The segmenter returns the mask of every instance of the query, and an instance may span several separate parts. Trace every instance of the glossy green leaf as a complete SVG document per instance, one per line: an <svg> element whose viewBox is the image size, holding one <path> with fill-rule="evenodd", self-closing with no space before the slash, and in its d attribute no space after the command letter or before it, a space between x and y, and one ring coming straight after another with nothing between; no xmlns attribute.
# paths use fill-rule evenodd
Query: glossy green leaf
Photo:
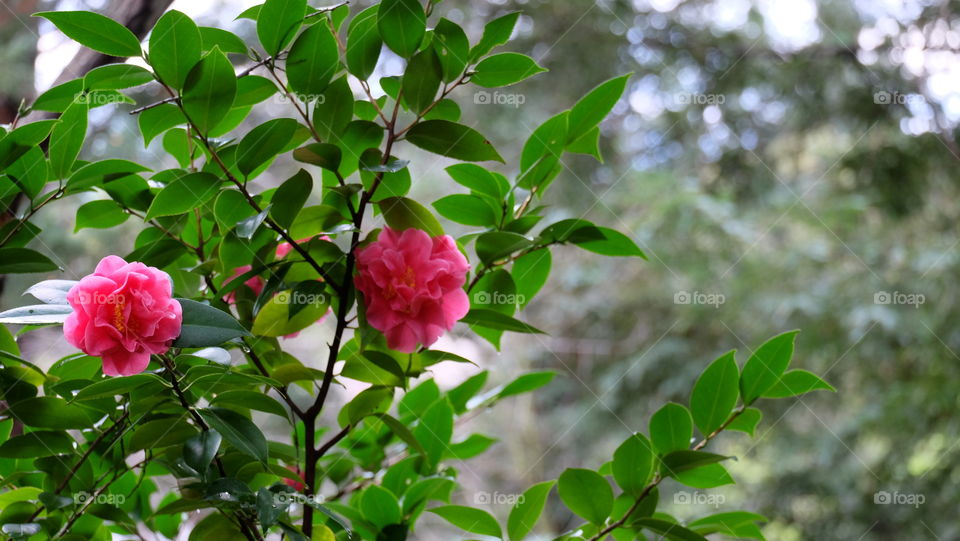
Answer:
<svg viewBox="0 0 960 541"><path fill-rule="evenodd" d="M624 492L638 498L643 492L653 473L654 467L655 452L652 444L644 435L637 433L627 438L617 449L614 454L612 466L612 474L617 483Z"/></svg>
<svg viewBox="0 0 960 541"><path fill-rule="evenodd" d="M510 39L519 16L520 12L513 12L493 20L486 24L480 41L470 50L470 62L475 62L488 53L494 48L505 43Z"/></svg>
<svg viewBox="0 0 960 541"><path fill-rule="evenodd" d="M671 476L676 475L682 472L720 462L731 457L702 451L685 450L678 450L667 453L661 458L661 473L666 476Z"/></svg>
<svg viewBox="0 0 960 541"><path fill-rule="evenodd" d="M162 381L155 374L138 374L130 376L114 377L97 381L85 387L78 392L74 400L81 401L112 397L128 393L145 385Z"/></svg>
<svg viewBox="0 0 960 541"><path fill-rule="evenodd" d="M79 153L86 135L88 106L83 101L77 101L68 107L61 116L59 121L54 127L50 136L49 151L51 171L55 179L63 179L68 177Z"/></svg>
<svg viewBox="0 0 960 541"><path fill-rule="evenodd" d="M200 26L199 30L201 37L201 47L204 52L209 51L216 47L226 53L247 54L248 48L242 39L232 32L218 28Z"/></svg>
<svg viewBox="0 0 960 541"><path fill-rule="evenodd" d="M470 82L483 87L491 88L507 86L517 83L540 72L547 71L526 55L511 52L494 55L486 58L477 65L475 69L476 73L471 76Z"/></svg>
<svg viewBox="0 0 960 541"><path fill-rule="evenodd" d="M516 259L513 264L511 274L516 286L518 298L518 305L522 310L545 284L549 276L552 262L552 256L550 250L544 249L530 252Z"/></svg>
<svg viewBox="0 0 960 541"><path fill-rule="evenodd" d="M610 112L623 93L631 73L623 76L611 79L599 85L578 101L570 111L568 121L567 144L575 141L596 127Z"/></svg>
<svg viewBox="0 0 960 541"><path fill-rule="evenodd" d="M276 118L259 125L249 131L240 142L237 151L237 167L242 174L247 177L264 164L272 160L282 151L286 148L296 133L300 125L297 121L291 118Z"/></svg>
<svg viewBox="0 0 960 541"><path fill-rule="evenodd" d="M289 88L306 101L316 99L322 94L329 84L333 76L339 69L339 49L335 38L326 24L314 24L306 29L295 41L285 62Z"/></svg>
<svg viewBox="0 0 960 541"><path fill-rule="evenodd" d="M534 372L522 375L518 377L511 382L504 386L502 390L497 395L498 399L502 399L513 396L533 391L546 385L553 380L557 373L549 371L543 371L541 372Z"/></svg>
<svg viewBox="0 0 960 541"><path fill-rule="evenodd" d="M389 48L401 57L408 58L416 51L423 39L426 29L426 18L423 6L418 0L385 0L380 3L377 14L377 20L380 36Z"/></svg>
<svg viewBox="0 0 960 541"><path fill-rule="evenodd" d="M170 183L157 194L146 214L148 220L156 217L183 214L201 206L215 196L218 191L222 181L215 176L209 173L198 172L185 175Z"/></svg>
<svg viewBox="0 0 960 541"><path fill-rule="evenodd" d="M338 171L341 161L342 153L339 147L329 143L312 143L293 151L293 155L296 160L323 168L332 171Z"/></svg>
<svg viewBox="0 0 960 541"><path fill-rule="evenodd" d="M488 203L478 196L463 194L455 194L441 198L432 204L439 214L452 221L467 225L486 227L496 225L497 217Z"/></svg>
<svg viewBox="0 0 960 541"><path fill-rule="evenodd" d="M763 392L762 396L765 398L786 398L796 396L817 390L824 390L835 392L835 388L811 372L800 369L796 369L785 372L770 388Z"/></svg>
<svg viewBox="0 0 960 541"><path fill-rule="evenodd" d="M275 56L288 44L293 40L305 17L307 4L306 0L267 0L262 4L257 17L257 34L260 42L269 56Z"/></svg>
<svg viewBox="0 0 960 541"><path fill-rule="evenodd" d="M218 452L222 439L220 434L214 430L208 430L200 433L184 442L183 453L183 459L187 466L191 467L195 471L203 475L207 468Z"/></svg>
<svg viewBox="0 0 960 541"><path fill-rule="evenodd" d="M237 93L237 81L232 64L218 48L214 48L201 59L190 71L185 81L181 99L183 107L189 119L201 133L206 134L219 124L230 111Z"/></svg>
<svg viewBox="0 0 960 541"><path fill-rule="evenodd" d="M176 347L205 347L218 346L230 340L249 334L231 315L211 306L196 301L185 299L176 299L181 303L183 317L180 336L172 343Z"/></svg>
<svg viewBox="0 0 960 541"><path fill-rule="evenodd" d="M494 517L485 511L478 509L463 506L451 505L429 508L429 512L436 514L460 529L472 533L500 538L502 535L501 527Z"/></svg>
<svg viewBox="0 0 960 541"><path fill-rule="evenodd" d="M36 251L25 248L0 248L0 274L34 273L55 271L59 269L58 265L53 262L46 256Z"/></svg>
<svg viewBox="0 0 960 541"><path fill-rule="evenodd" d="M84 76L84 87L88 90L114 90L135 87L145 84L153 80L152 74L147 70L139 66L120 63L122 64L107 64L93 69Z"/></svg>
<svg viewBox="0 0 960 541"><path fill-rule="evenodd" d="M415 54L408 63L403 76L401 85L403 101L415 112L421 112L432 104L439 90L442 78L442 67L438 56L433 48L428 48Z"/></svg>
<svg viewBox="0 0 960 541"><path fill-rule="evenodd" d="M475 192L486 195L498 200L502 198L505 194L501 191L499 184L493 175L488 171L479 165L468 163L458 164L446 168L447 173L459 184L464 186Z"/></svg>
<svg viewBox="0 0 960 541"><path fill-rule="evenodd" d="M739 371L734 356L735 352L731 351L713 361L698 379L693 389L690 401L690 408L695 424L705 436L711 434L722 425L729 417L739 397Z"/></svg>
<svg viewBox="0 0 960 541"><path fill-rule="evenodd" d="M105 16L89 11L53 11L37 13L35 16L43 17L51 22L62 32L75 41L89 48L109 56L122 57L135 57L141 55L140 41L132 32L122 25Z"/></svg>
<svg viewBox="0 0 960 541"><path fill-rule="evenodd" d="M732 430L740 431L748 434L752 437L755 433L756 428L762 418L762 413L758 408L747 408L737 415L735 419L728 424L727 429Z"/></svg>
<svg viewBox="0 0 960 541"><path fill-rule="evenodd" d="M402 515L399 502L392 492L378 485L371 485L361 493L359 504L359 509L363 514L364 518L380 529L392 524L399 524L402 519Z"/></svg>
<svg viewBox="0 0 960 541"><path fill-rule="evenodd" d="M413 430L413 434L421 444L426 453L426 457L431 470L438 463L449 445L453 431L453 418L454 414L451 404L445 399L439 399L422 414L419 424Z"/></svg>
<svg viewBox="0 0 960 541"><path fill-rule="evenodd" d="M477 238L475 247L478 257L485 263L490 264L515 253L532 247L535 244L525 236L515 233L500 231L485 233Z"/></svg>
<svg viewBox="0 0 960 541"><path fill-rule="evenodd" d="M433 45L442 67L443 82L451 83L462 75L467 64L469 56L469 41L465 32L459 25L445 18L441 18L435 26L433 38Z"/></svg>
<svg viewBox="0 0 960 541"><path fill-rule="evenodd" d="M180 109L176 105L170 104L162 104L139 113L138 118L139 127L144 140L144 147L147 147L154 138L169 129L187 122Z"/></svg>
<svg viewBox="0 0 960 541"><path fill-rule="evenodd" d="M742 399L745 405L750 405L772 387L779 380L786 370L793 355L795 338L799 330L786 332L771 338L754 351L743 368L740 380L740 390Z"/></svg>
<svg viewBox="0 0 960 541"><path fill-rule="evenodd" d="M693 433L693 422L691 414L687 408L677 403L668 402L651 417L649 424L649 431L652 442L660 454L664 454L679 450L689 449Z"/></svg>
<svg viewBox="0 0 960 541"><path fill-rule="evenodd" d="M613 491L606 479L595 471L576 468L569 468L563 472L559 478L558 490L561 499L566 506L577 515L596 525L602 525L610 515L614 501Z"/></svg>
<svg viewBox="0 0 960 541"><path fill-rule="evenodd" d="M513 541L521 541L530 533L536 524L544 508L549 493L557 481L546 481L534 485L527 489L511 510L508 519L507 526L508 540Z"/></svg>
<svg viewBox="0 0 960 541"><path fill-rule="evenodd" d="M658 518L653 518L649 517L639 519L634 523L636 527L642 527L660 535L671 541L707 541L706 538L679 524Z"/></svg>
<svg viewBox="0 0 960 541"><path fill-rule="evenodd" d="M313 324L325 314L329 307L329 298L324 295L317 295L310 298L310 303L291 316L291 303L295 297L291 289L280 292L261 307L254 321L252 333L259 336L274 337L284 336L298 332Z"/></svg>
<svg viewBox="0 0 960 541"><path fill-rule="evenodd" d="M431 236L443 235L443 228L430 211L414 200L403 197L393 197L380 200L377 204L387 224L392 228L398 231L414 228L425 231Z"/></svg>
<svg viewBox="0 0 960 541"><path fill-rule="evenodd" d="M85 228L110 228L124 223L130 216L112 200L97 200L86 203L77 209L75 232Z"/></svg>
<svg viewBox="0 0 960 541"><path fill-rule="evenodd" d="M64 399L48 396L23 399L8 406L13 418L20 420L24 424L31 427L62 430L87 428L93 425L93 417L86 410L75 405L68 404Z"/></svg>
<svg viewBox="0 0 960 541"><path fill-rule="evenodd" d="M345 76L334 79L323 93L323 99L317 101L314 108L313 123L318 134L323 140L339 144L344 136L344 132L353 115L354 99L353 93ZM363 149L350 149L358 156Z"/></svg>
<svg viewBox="0 0 960 541"><path fill-rule="evenodd" d="M74 310L68 305L45 305L37 305L25 306L0 312L0 323L8 324L37 325L57 323L63 323L67 317ZM0 249L0 257L4 256L4 251L9 250L20 250L13 248ZM4 271L2 262L0 264L0 273L8 273L8 271Z"/></svg>
<svg viewBox="0 0 960 541"><path fill-rule="evenodd" d="M267 442L262 432L251 420L236 412L223 408L212 407L197 410L201 417L229 443L239 451L264 463L268 461L268 451Z"/></svg>
<svg viewBox="0 0 960 541"><path fill-rule="evenodd" d="M34 458L69 453L73 451L74 440L64 431L47 431L41 430L31 432L11 438L0 444L0 458Z"/></svg>
<svg viewBox="0 0 960 541"><path fill-rule="evenodd" d="M673 477L680 483L694 488L703 489L714 488L735 483L725 467L718 463L714 463L677 473Z"/></svg>
<svg viewBox="0 0 960 541"><path fill-rule="evenodd" d="M583 249L606 256L635 257L647 258L646 254L627 236L615 230L609 228L597 226L596 229L603 235L604 239L586 240L579 241L575 239L570 242Z"/></svg>
<svg viewBox="0 0 960 541"><path fill-rule="evenodd" d="M270 215L276 223L285 228L289 228L294 221L306 202L313 188L313 181L309 173L301 168L295 175L281 184L273 196L270 211Z"/></svg>
<svg viewBox="0 0 960 541"><path fill-rule="evenodd" d="M169 10L160 17L151 33L149 40L149 61L160 80L174 89L182 89L185 81L192 68L200 61L202 40L200 31L191 18L177 10Z"/></svg>
<svg viewBox="0 0 960 541"><path fill-rule="evenodd" d="M503 158L483 135L471 128L461 124L444 120L428 120L417 123L406 135L406 139L416 146L433 153L465 161L485 161L489 160L503 162Z"/></svg>
<svg viewBox="0 0 960 541"><path fill-rule="evenodd" d="M496 329L515 332L533 334L545 334L544 332L531 325L516 319L503 313L488 309L478 309L474 308L465 316L460 321L465 324L476 325L492 329Z"/></svg>
<svg viewBox="0 0 960 541"><path fill-rule="evenodd" d="M349 72L360 79L365 80L373 73L381 53L382 43L378 28L378 15L379 5L374 5L357 14L348 27L346 47L346 62Z"/></svg>

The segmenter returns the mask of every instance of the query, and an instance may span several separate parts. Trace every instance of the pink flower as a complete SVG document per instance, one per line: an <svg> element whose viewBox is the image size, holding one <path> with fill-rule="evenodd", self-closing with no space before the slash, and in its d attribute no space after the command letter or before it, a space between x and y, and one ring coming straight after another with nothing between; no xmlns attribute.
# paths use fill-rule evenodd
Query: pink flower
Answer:
<svg viewBox="0 0 960 541"><path fill-rule="evenodd" d="M92 274L85 277L68 292L67 299L73 310L64 323L64 334L68 342L88 354L102 357L104 375L125 376L140 373L148 366L151 354L162 354L168 350L172 341L180 334L182 319L181 306L172 296L172 283L167 273L139 262L128 263L118 256L111 255L102 259Z"/></svg>
<svg viewBox="0 0 960 541"><path fill-rule="evenodd" d="M284 477L283 483L290 487L299 492L304 491L305 487L305 482L298 481L294 479ZM293 473L302 481L303 481L303 472L298 466L286 465L285 468Z"/></svg>
<svg viewBox="0 0 960 541"><path fill-rule="evenodd" d="M253 276L243 283L252 290L255 295L259 295L262 291L265 285L265 283L260 276ZM248 265L244 265L235 269L233 276L224 281L224 286L236 278L252 270L252 266ZM235 290L222 297L224 301L230 304L236 304L236 294Z"/></svg>
<svg viewBox="0 0 960 541"><path fill-rule="evenodd" d="M367 321L375 328L383 332L390 348L405 353L416 352L418 344L429 347L469 311L469 298L463 288L470 266L451 237L444 235L432 238L424 231L411 229L400 232L384 227L377 240L357 252L357 275L355 282L365 301Z"/></svg>

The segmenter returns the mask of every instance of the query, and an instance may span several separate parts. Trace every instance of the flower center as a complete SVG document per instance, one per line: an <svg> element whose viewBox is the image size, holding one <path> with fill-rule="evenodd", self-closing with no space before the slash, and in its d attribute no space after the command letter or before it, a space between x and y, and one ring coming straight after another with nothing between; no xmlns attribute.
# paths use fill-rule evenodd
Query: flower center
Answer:
<svg viewBox="0 0 960 541"><path fill-rule="evenodd" d="M407 266L399 281L403 284L411 288L416 288L416 278L414 270L409 266ZM396 288L393 281L388 284L384 294L387 299L391 299L397 296Z"/></svg>
<svg viewBox="0 0 960 541"><path fill-rule="evenodd" d="M126 327L124 324L123 312L124 312L125 303L123 298L119 297L117 301L114 305L113 323L115 328L122 333L125 331Z"/></svg>

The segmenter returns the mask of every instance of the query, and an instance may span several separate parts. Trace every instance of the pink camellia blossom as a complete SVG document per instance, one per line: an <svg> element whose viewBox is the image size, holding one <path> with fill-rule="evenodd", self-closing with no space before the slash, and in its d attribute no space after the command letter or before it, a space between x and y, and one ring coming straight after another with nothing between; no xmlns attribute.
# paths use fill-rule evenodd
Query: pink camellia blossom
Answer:
<svg viewBox="0 0 960 541"><path fill-rule="evenodd" d="M265 286L264 280L259 276L253 276L243 283L252 290L254 294L259 296ZM233 276L224 281L224 286L238 277L252 270L252 266L248 265L235 268ZM232 291L222 297L224 301L230 304L236 304L236 291Z"/></svg>
<svg viewBox="0 0 960 541"><path fill-rule="evenodd" d="M376 241L359 250L356 258L358 273L355 282L365 301L367 321L375 328L383 332L390 348L407 354L417 350L418 344L429 347L469 311L469 299L463 287L470 266L452 238L446 235L431 237L423 230L409 229L400 232L385 227Z"/></svg>
<svg viewBox="0 0 960 541"><path fill-rule="evenodd" d="M287 465L286 469L290 471L298 477L300 481L286 477L283 479L283 483L299 492L303 492L305 488L305 482L303 482L304 473L299 466Z"/></svg>
<svg viewBox="0 0 960 541"><path fill-rule="evenodd" d="M125 376L140 373L148 366L151 354L164 354L181 331L182 315L180 303L172 298L172 281L165 272L138 262L128 263L120 257L112 255L102 259L93 273L81 279L67 294L67 300L74 311L67 317L63 327L66 340L89 355L102 357L103 373L110 376Z"/></svg>

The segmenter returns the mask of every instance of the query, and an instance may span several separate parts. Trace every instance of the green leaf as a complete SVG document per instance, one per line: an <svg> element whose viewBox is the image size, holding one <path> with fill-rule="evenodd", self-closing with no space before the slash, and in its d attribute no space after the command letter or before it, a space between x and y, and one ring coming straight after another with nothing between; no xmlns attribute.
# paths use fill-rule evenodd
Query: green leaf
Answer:
<svg viewBox="0 0 960 541"><path fill-rule="evenodd" d="M81 401L97 399L119 395L123 395L150 383L162 382L163 380L152 374L138 374L134 375L121 377L113 377L106 379L97 381L81 389L72 400Z"/></svg>
<svg viewBox="0 0 960 541"><path fill-rule="evenodd" d="M672 541L707 541L706 538L684 527L677 523L657 518L648 518L640 518L634 523L635 527L643 527Z"/></svg>
<svg viewBox="0 0 960 541"><path fill-rule="evenodd" d="M105 185L115 180L123 179L137 173L150 170L139 164L125 160L117 159L108 159L89 163L79 168L71 174L66 184L69 194L89 189L91 187Z"/></svg>
<svg viewBox="0 0 960 541"><path fill-rule="evenodd" d="M201 37L201 46L203 51L209 51L218 46L222 52L228 53L247 54L247 47L243 40L234 33L218 28L200 26L199 30Z"/></svg>
<svg viewBox="0 0 960 541"><path fill-rule="evenodd" d="M499 184L494 176L489 171L478 165L470 163L463 163L454 165L446 168L447 173L459 184L464 186L475 192L489 196L497 200L502 199L505 194L501 191Z"/></svg>
<svg viewBox="0 0 960 541"><path fill-rule="evenodd" d="M268 302L261 307L254 321L252 333L259 336L274 337L284 336L298 332L313 324L325 314L329 308L329 298L325 295L315 295L307 300L312 301L291 316L291 303L295 297L294 293L290 290L285 290L272 297Z"/></svg>
<svg viewBox="0 0 960 541"><path fill-rule="evenodd" d="M615 230L609 228L597 226L596 229L603 235L604 239L578 241L573 239L571 242L581 248L601 255L630 257L635 256L647 259L645 253L627 236Z"/></svg>
<svg viewBox="0 0 960 541"><path fill-rule="evenodd" d="M762 413L758 408L747 408L742 412L732 421L728 425L726 429L740 431L746 433L753 437L757 426L762 418Z"/></svg>
<svg viewBox="0 0 960 541"><path fill-rule="evenodd" d="M322 94L329 84L333 76L339 69L339 49L335 38L326 24L314 24L306 29L295 41L285 62L289 87L293 92L301 95L305 101L316 99Z"/></svg>
<svg viewBox="0 0 960 541"><path fill-rule="evenodd" d="M567 136L567 143L572 143L592 130L607 116L623 93L631 73L623 76L612 79L600 84L579 100L569 112Z"/></svg>
<svg viewBox="0 0 960 541"><path fill-rule="evenodd" d="M522 54L509 52L495 55L486 58L477 65L475 69L476 73L470 77L470 82L482 87L492 88L512 85L538 73L546 71L531 58Z"/></svg>
<svg viewBox="0 0 960 541"><path fill-rule="evenodd" d="M638 497L642 494L653 473L655 453L652 444L644 435L637 433L627 438L615 451L612 466L612 474L617 483L625 493Z"/></svg>
<svg viewBox="0 0 960 541"><path fill-rule="evenodd" d="M445 18L441 18L434 30L433 45L442 67L442 77L444 82L451 83L462 75L467 64L469 53L469 41L464 31L460 26Z"/></svg>
<svg viewBox="0 0 960 541"><path fill-rule="evenodd" d="M491 51L494 48L507 42L510 38L519 16L520 12L513 12L493 20L486 24L481 38L477 45L471 49L469 61L474 62Z"/></svg>
<svg viewBox="0 0 960 541"><path fill-rule="evenodd" d="M406 135L406 139L416 146L433 153L465 161L485 161L489 160L503 162L504 160L488 140L478 132L467 126L449 121L436 119L422 121L416 124Z"/></svg>
<svg viewBox="0 0 960 541"><path fill-rule="evenodd" d="M526 306L545 284L549 276L552 262L552 256L550 250L544 249L528 253L516 259L511 270L511 274L516 285L520 309Z"/></svg>
<svg viewBox="0 0 960 541"><path fill-rule="evenodd" d="M500 538L502 535L501 527L494 517L485 511L478 509L463 506L451 505L447 505L429 509L428 511L437 515L459 528L465 531L472 533Z"/></svg>
<svg viewBox="0 0 960 541"><path fill-rule="evenodd" d="M401 85L403 101L415 112L421 112L433 103L441 84L442 76L442 67L439 59L433 48L427 48L412 57L408 63L403 76Z"/></svg>
<svg viewBox="0 0 960 541"><path fill-rule="evenodd" d="M245 177L249 178L250 174L266 163L273 159L286 148L296 133L300 125L297 121L291 118L276 118L268 121L254 128L247 133L240 142L237 151L238 158L237 165L239 170Z"/></svg>
<svg viewBox="0 0 960 541"><path fill-rule="evenodd" d="M31 249L14 247L16 248L0 248L0 274L14 274L48 272L56 271L60 268L45 255Z"/></svg>
<svg viewBox="0 0 960 541"><path fill-rule="evenodd" d="M37 305L27 306L11 309L0 313L0 323L9 324L34 325L63 323L69 314L73 312L72 308L68 305ZM0 256L3 256L6 250L21 250L19 249L6 248L8 249L0 249ZM3 269L3 263L0 263L0 273L6 273Z"/></svg>
<svg viewBox="0 0 960 541"><path fill-rule="evenodd" d="M680 483L694 488L703 489L713 488L730 484L734 484L734 480L723 466L718 463L714 463L677 473L673 477Z"/></svg>
<svg viewBox="0 0 960 541"><path fill-rule="evenodd" d="M276 400L260 392L254 391L238 390L219 392L215 397L211 399L211 405L224 405L242 408L246 408L276 415L287 420L287 413L283 406ZM280 379L277 368L272 374L276 379Z"/></svg>
<svg viewBox="0 0 960 541"><path fill-rule="evenodd" d="M68 177L79 153L86 135L88 106L81 101L77 101L68 107L61 116L59 121L54 127L50 136L49 151L51 171L55 179L63 179Z"/></svg>
<svg viewBox="0 0 960 541"><path fill-rule="evenodd" d="M512 541L521 541L535 526L543 510L548 496L557 481L546 481L534 485L527 489L511 510L508 519L507 525L508 539Z"/></svg>
<svg viewBox="0 0 960 541"><path fill-rule="evenodd" d="M140 130L144 140L145 149L154 138L169 129L186 123L186 119L183 115L178 106L171 104L162 104L139 113L138 121Z"/></svg>
<svg viewBox="0 0 960 541"><path fill-rule="evenodd" d="M268 461L268 449L267 442L262 432L251 420L236 412L223 408L212 407L197 410L202 418L237 450L264 463Z"/></svg>
<svg viewBox="0 0 960 541"><path fill-rule="evenodd" d="M145 84L153 80L152 73L138 65L122 64L108 64L93 69L84 76L84 88L88 90L114 90L135 87Z"/></svg>
<svg viewBox="0 0 960 541"><path fill-rule="evenodd" d="M41 94L34 102L31 106L31 110L54 112L62 112L68 107L82 94L84 87L84 83L83 79L74 79L52 87ZM49 120L50 124L57 121Z"/></svg>
<svg viewBox="0 0 960 541"><path fill-rule="evenodd" d="M0 444L0 458L34 458L69 453L73 451L73 440L67 433L60 431L34 431L10 439Z"/></svg>
<svg viewBox="0 0 960 541"><path fill-rule="evenodd" d="M306 15L307 0L266 0L261 7L257 19L257 34L260 42L269 56L276 56L294 38Z"/></svg>
<svg viewBox="0 0 960 541"><path fill-rule="evenodd" d="M206 472L207 468L216 455L221 443L221 435L214 430L208 430L200 433L184 442L183 455L184 462L195 471L199 473L203 476ZM231 411L225 409L221 411Z"/></svg>
<svg viewBox="0 0 960 541"><path fill-rule="evenodd" d="M222 181L217 177L209 173L198 172L188 174L173 181L157 194L149 208L146 215L147 220L160 216L167 216L183 214L201 206L215 196L218 191Z"/></svg>
<svg viewBox="0 0 960 541"><path fill-rule="evenodd" d="M177 10L170 10L160 17L151 33L149 40L149 61L155 72L161 81L177 90L182 89L185 81L192 68L200 61L202 40L200 31L191 18Z"/></svg>
<svg viewBox="0 0 960 541"><path fill-rule="evenodd" d="M322 100L318 100L314 108L313 122L318 135L324 140L340 143L343 133L353 116L354 98L352 91L345 75L333 81L324 92ZM350 150L359 155L363 149Z"/></svg>
<svg viewBox="0 0 960 541"><path fill-rule="evenodd" d="M333 144L327 143L312 143L293 151L293 156L296 160L318 166L327 170L336 172L339 168L341 162L342 154L340 148Z"/></svg>
<svg viewBox="0 0 960 541"><path fill-rule="evenodd" d="M698 379L693 389L690 402L693 419L696 425L705 436L710 435L728 419L739 397L739 372L734 356L735 352L731 351L712 362Z"/></svg>
<svg viewBox="0 0 960 541"><path fill-rule="evenodd" d="M201 59L190 71L185 81L181 101L188 117L202 134L207 134L225 118L232 107L237 91L237 81L232 64L218 48L214 48Z"/></svg>
<svg viewBox="0 0 960 541"><path fill-rule="evenodd" d="M652 442L660 454L666 454L673 451L689 449L693 433L693 423L691 415L687 408L674 402L668 402L653 415L649 423L649 431Z"/></svg>
<svg viewBox="0 0 960 541"><path fill-rule="evenodd" d="M292 224L308 198L313 188L313 181L309 173L301 168L295 175L280 185L271 200L272 204L269 212L274 221L287 230Z"/></svg>
<svg viewBox="0 0 960 541"><path fill-rule="evenodd" d="M90 11L52 11L38 13L34 16L43 17L51 22L62 32L72 39L89 48L109 56L122 57L136 57L141 55L139 39L127 28L107 17Z"/></svg>
<svg viewBox="0 0 960 541"><path fill-rule="evenodd" d="M342 408L338 417L338 421L341 426L353 425L368 416L384 413L389 407L392 402L393 396L393 389L388 387L373 386L364 390L348 403L346 407Z"/></svg>
<svg viewBox="0 0 960 541"><path fill-rule="evenodd" d="M74 232L87 227L92 228L110 228L124 223L130 216L112 200L95 200L87 203L78 208L76 216L76 224Z"/></svg>
<svg viewBox="0 0 960 541"><path fill-rule="evenodd" d="M34 147L38 146L50 133L59 122L58 120L43 120L24 125L10 132L6 137L0 138L0 170L6 169ZM69 103L74 103L72 97Z"/></svg>
<svg viewBox="0 0 960 541"><path fill-rule="evenodd" d="M726 460L730 457L702 451L687 450L685 449L670 452L664 455L661 460L661 472L666 476L674 476L682 472L720 462Z"/></svg>
<svg viewBox="0 0 960 541"><path fill-rule="evenodd" d="M218 346L232 339L250 334L231 315L209 305L187 299L176 299L181 303L183 317L180 336L174 341L173 346L183 348Z"/></svg>
<svg viewBox="0 0 960 541"><path fill-rule="evenodd" d="M459 321L469 325L476 325L492 329L496 329L521 333L534 334L545 334L544 332L533 326L497 311L488 309L475 309L470 309L470 312Z"/></svg>
<svg viewBox="0 0 960 541"><path fill-rule="evenodd" d="M197 429L186 421L185 416L179 416L172 417L164 417L141 423L135 427L129 441L128 453L146 449L157 449L181 443L197 433Z"/></svg>
<svg viewBox="0 0 960 541"><path fill-rule="evenodd" d="M488 203L480 197L466 194L455 194L441 198L432 204L439 214L452 221L467 225L487 227L497 224L497 217Z"/></svg>
<svg viewBox="0 0 960 541"><path fill-rule="evenodd" d="M509 256L515 253L532 247L535 244L525 236L515 233L503 231L496 231L494 232L484 233L477 238L475 248L478 256L485 264L491 264L501 259Z"/></svg>
<svg viewBox="0 0 960 541"><path fill-rule="evenodd" d="M569 468L563 472L559 478L559 495L564 504L577 515L598 526L603 524L610 515L614 501L613 492L607 480L597 472L585 469Z"/></svg>
<svg viewBox="0 0 960 541"><path fill-rule="evenodd" d="M378 5L374 5L357 14L348 27L346 49L346 62L349 72L362 80L366 80L373 73L381 52L382 44L378 29Z"/></svg>
<svg viewBox="0 0 960 541"><path fill-rule="evenodd" d="M60 430L89 428L93 424L93 420L86 410L75 405L70 405L63 399L55 397L45 396L28 398L18 401L8 407L14 418L20 420L27 426Z"/></svg>
<svg viewBox="0 0 960 541"><path fill-rule="evenodd" d="M413 430L413 434L423 447L428 464L428 470L432 470L439 462L450 443L453 431L453 420L454 412L448 400L443 398L434 402L422 415L419 423Z"/></svg>
<svg viewBox="0 0 960 541"><path fill-rule="evenodd" d="M400 231L413 228L425 231L431 236L438 236L443 234L443 228L431 212L415 200L404 197L391 197L380 200L377 204L384 217L385 222L393 229Z"/></svg>
<svg viewBox="0 0 960 541"><path fill-rule="evenodd" d="M559 160L563 153L567 131L568 112L563 112L549 119L536 128L526 141L522 151L520 164L523 171L529 170L545 156ZM524 182L521 187L531 187L529 182Z"/></svg>
<svg viewBox="0 0 960 541"><path fill-rule="evenodd" d="M483 453L493 444L498 440L479 434L473 434L465 440L461 442L451 444L444 456L461 460L466 460L476 457Z"/></svg>
<svg viewBox="0 0 960 541"><path fill-rule="evenodd" d="M392 492L378 485L371 485L362 492L359 503L359 508L365 518L379 529L383 529L385 526L393 524L400 524L402 520L402 515L399 502Z"/></svg>
<svg viewBox="0 0 960 541"><path fill-rule="evenodd" d="M497 395L497 399L503 399L508 397L530 392L546 385L557 375L553 372L549 371L543 371L539 372L534 372L522 375L518 377L504 387Z"/></svg>
<svg viewBox="0 0 960 541"><path fill-rule="evenodd" d="M421 3L417 0L384 0L380 4L377 14L378 29L381 37L388 47L401 57L408 58L417 50L424 36L426 29L426 16Z"/></svg>
<svg viewBox="0 0 960 541"><path fill-rule="evenodd" d="M835 388L810 371L798 369L785 372L770 388L763 392L762 396L765 398L786 398L796 396L817 390L827 390L835 393Z"/></svg>
<svg viewBox="0 0 960 541"><path fill-rule="evenodd" d="M324 232L328 232L344 219L337 209L328 205L318 205L304 208L298 214L290 229L290 235L296 239L312 237L316 236Z"/></svg>
<svg viewBox="0 0 960 541"><path fill-rule="evenodd" d="M380 413L373 415L386 424L394 434L401 440L408 445L412 452L417 452L422 456L426 456L427 452L411 431L399 420L385 413Z"/></svg>
<svg viewBox="0 0 960 541"><path fill-rule="evenodd" d="M741 397L745 405L750 405L774 385L785 372L793 354L795 338L799 331L795 330L783 333L770 339L763 344L750 356L741 373L740 384Z"/></svg>
<svg viewBox="0 0 960 541"><path fill-rule="evenodd" d="M755 522L767 522L767 518L762 515L745 511L733 511L710 515L690 522L688 526L702 535L708 535L714 533L720 533L731 536L745 539L749 538L763 540L764 538Z"/></svg>

